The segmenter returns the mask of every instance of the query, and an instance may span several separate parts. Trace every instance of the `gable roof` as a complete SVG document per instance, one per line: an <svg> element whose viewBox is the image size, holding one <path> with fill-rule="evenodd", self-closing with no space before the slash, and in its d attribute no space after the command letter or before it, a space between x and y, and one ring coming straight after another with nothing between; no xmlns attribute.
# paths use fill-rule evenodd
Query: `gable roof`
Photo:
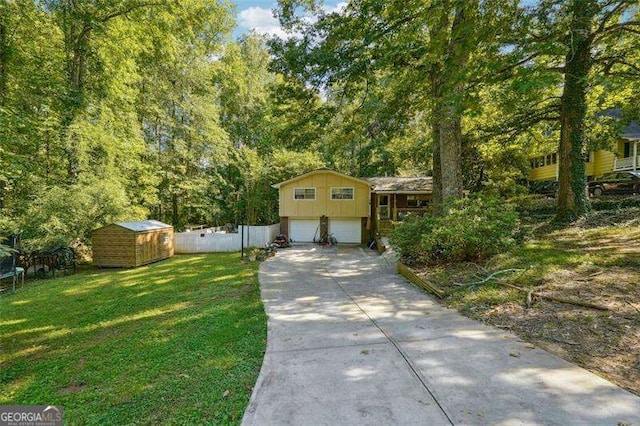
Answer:
<svg viewBox="0 0 640 426"><path fill-rule="evenodd" d="M122 222L116 223L116 225L136 232L147 231L162 229L172 228L172 226L156 220L146 220L144 221L136 221Z"/></svg>
<svg viewBox="0 0 640 426"><path fill-rule="evenodd" d="M372 185L372 192L413 193L432 193L433 189L433 177L373 177L367 179Z"/></svg>
<svg viewBox="0 0 640 426"><path fill-rule="evenodd" d="M329 169L324 168L322 169L317 169L301 175L297 176L285 181L272 185L273 188L279 189L283 185L287 184L318 174L324 174L322 173L332 174L341 177L356 181L370 186L370 182L365 180L334 171Z"/></svg>

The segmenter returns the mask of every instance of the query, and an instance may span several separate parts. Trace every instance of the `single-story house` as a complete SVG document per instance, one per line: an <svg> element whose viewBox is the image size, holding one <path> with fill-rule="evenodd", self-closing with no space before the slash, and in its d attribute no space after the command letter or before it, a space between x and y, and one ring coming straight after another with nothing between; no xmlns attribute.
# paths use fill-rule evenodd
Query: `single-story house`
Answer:
<svg viewBox="0 0 640 426"><path fill-rule="evenodd" d="M376 230L385 231L393 220L401 220L406 213L425 211L431 198L432 186L432 178L390 178L386 177L363 179L350 176L327 169L318 169L271 186L279 190L279 211L281 232L285 234L294 242L312 242L321 240L323 236L331 234L341 243L367 244Z"/></svg>
<svg viewBox="0 0 640 426"><path fill-rule="evenodd" d="M374 177L365 179L371 183L371 216L373 220L373 228L385 236L393 227L392 222L400 221L409 213L425 214L432 200L433 186L433 177Z"/></svg>

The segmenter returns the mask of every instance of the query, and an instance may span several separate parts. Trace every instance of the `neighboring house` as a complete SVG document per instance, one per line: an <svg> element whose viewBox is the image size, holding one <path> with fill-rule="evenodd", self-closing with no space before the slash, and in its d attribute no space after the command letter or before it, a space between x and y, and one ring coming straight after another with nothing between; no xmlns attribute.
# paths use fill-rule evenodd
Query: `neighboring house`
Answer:
<svg viewBox="0 0 640 426"><path fill-rule="evenodd" d="M401 220L409 212L425 212L431 199L432 185L432 178L405 178L385 177L362 179L356 178L327 169L319 169L274 185L279 191L279 211L281 230L294 242L308 242L319 241L323 235L332 234L339 243L367 244L376 230L387 231L392 221Z"/></svg>
<svg viewBox="0 0 640 426"><path fill-rule="evenodd" d="M589 152L589 156L585 160L585 173L589 180L599 177L608 172L614 171L633 170L640 170L640 149L639 145L640 137L640 123L633 121L630 124L623 128L619 139L613 142L610 150L600 150ZM556 152L530 159L530 163L531 169L529 175L529 181L550 181L558 179L559 166L558 161L558 156ZM619 113L614 110L606 113L615 118L619 118Z"/></svg>

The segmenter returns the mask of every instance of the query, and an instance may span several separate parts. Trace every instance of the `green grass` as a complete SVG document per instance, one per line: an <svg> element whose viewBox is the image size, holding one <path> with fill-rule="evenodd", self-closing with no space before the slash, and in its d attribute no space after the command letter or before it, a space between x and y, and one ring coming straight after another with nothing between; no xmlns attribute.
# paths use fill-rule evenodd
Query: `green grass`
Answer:
<svg viewBox="0 0 640 426"><path fill-rule="evenodd" d="M496 256L483 265L485 272L478 274L476 269L470 267L462 268L464 272L456 271L456 276L447 270L440 271L437 279L444 284L449 296L448 300L449 304L467 313L474 307L482 306L486 307L508 302L522 303L523 293L491 282L473 289L456 287L451 282L475 282L495 271L507 269L526 269L524 273L516 273L500 277L507 282L526 288L531 288L544 282L553 281L554 275L562 269L586 275L612 267L631 268L640 268L640 228L636 226L630 227L611 226L592 229L584 229L573 227L551 230L503 254Z"/></svg>
<svg viewBox="0 0 640 426"><path fill-rule="evenodd" d="M66 424L226 424L240 421L262 362L266 341L266 318L259 295L256 263L241 263L237 254L183 256L137 269L112 271L89 271L68 277L39 281L16 294L0 298L0 404L51 404L64 406Z"/></svg>

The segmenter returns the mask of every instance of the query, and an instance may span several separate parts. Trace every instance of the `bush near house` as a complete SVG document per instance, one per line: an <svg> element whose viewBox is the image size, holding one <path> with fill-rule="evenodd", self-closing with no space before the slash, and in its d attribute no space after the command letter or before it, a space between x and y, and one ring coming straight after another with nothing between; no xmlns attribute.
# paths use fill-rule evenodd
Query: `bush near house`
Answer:
<svg viewBox="0 0 640 426"><path fill-rule="evenodd" d="M514 206L495 196L475 196L451 202L447 207L448 213L442 216L429 216L422 218L411 218L395 229L391 237L391 244L396 246L407 263L425 263L481 260L501 252L513 246L519 238L519 221Z"/></svg>

